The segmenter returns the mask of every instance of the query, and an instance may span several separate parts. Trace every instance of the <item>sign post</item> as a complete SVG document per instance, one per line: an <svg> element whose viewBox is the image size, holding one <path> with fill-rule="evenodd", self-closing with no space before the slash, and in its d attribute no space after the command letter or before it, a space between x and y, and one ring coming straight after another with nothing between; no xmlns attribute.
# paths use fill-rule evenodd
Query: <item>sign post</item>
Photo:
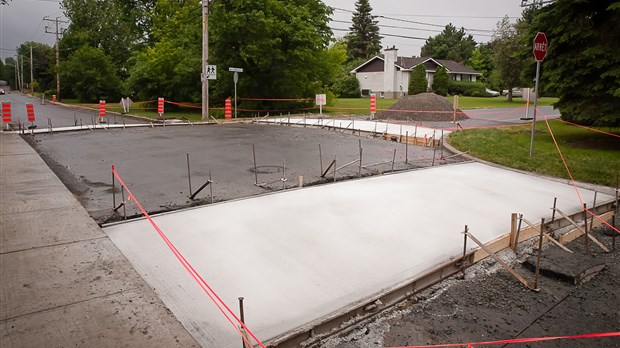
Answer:
<svg viewBox="0 0 620 348"><path fill-rule="evenodd" d="M530 159L533 154L533 148L535 131L535 127L537 115L537 109L538 93L540 74L540 67L541 63L546 56L548 48L548 41L546 35L542 32L538 32L535 37L533 41L533 53L537 63L536 68L536 72L534 96L534 110L531 131L530 151L529 153Z"/></svg>
<svg viewBox="0 0 620 348"><path fill-rule="evenodd" d="M243 72L243 68L239 68L229 67L229 72L234 72L233 76L234 88L234 118L237 118L237 85L239 77L238 74Z"/></svg>
<svg viewBox="0 0 620 348"><path fill-rule="evenodd" d="M315 104L319 106L320 110L320 114L322 117L322 106L325 105L326 105L326 94L316 94L315 99Z"/></svg>

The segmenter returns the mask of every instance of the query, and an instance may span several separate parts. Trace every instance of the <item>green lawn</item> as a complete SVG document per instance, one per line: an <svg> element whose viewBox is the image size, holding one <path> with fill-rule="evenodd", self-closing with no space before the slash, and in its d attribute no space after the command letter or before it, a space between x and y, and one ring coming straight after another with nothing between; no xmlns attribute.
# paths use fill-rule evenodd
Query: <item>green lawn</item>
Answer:
<svg viewBox="0 0 620 348"><path fill-rule="evenodd" d="M459 109L466 109L491 108L508 108L525 106L525 100L521 98L513 98L513 102L507 102L505 97L496 97L492 98L459 96ZM368 110L370 102L368 98L338 98L333 108L327 108L328 111L344 113L353 113ZM387 99L377 98L377 109L384 109L389 107L398 101L398 99ZM540 98L538 104L542 106L550 105L557 102L558 98ZM452 104L453 100L453 96L448 96L447 98Z"/></svg>
<svg viewBox="0 0 620 348"><path fill-rule="evenodd" d="M531 126L518 126L505 128L477 129L460 131L450 134L449 143L461 151L468 151L474 156L492 162L510 167L556 177L568 179L568 174L557 151L545 122L537 122L534 145L533 158L529 157ZM620 138L565 124L560 121L550 121L550 125L569 168L575 180L615 187L616 183L616 177L620 170ZM620 135L620 128L610 129L605 127L604 131Z"/></svg>

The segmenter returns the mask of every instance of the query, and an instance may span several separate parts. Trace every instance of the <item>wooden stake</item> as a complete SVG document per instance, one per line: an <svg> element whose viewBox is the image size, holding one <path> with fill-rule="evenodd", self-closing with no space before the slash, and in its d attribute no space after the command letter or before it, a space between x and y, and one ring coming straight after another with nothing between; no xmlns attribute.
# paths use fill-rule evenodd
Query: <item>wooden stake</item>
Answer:
<svg viewBox="0 0 620 348"><path fill-rule="evenodd" d="M540 229L540 233L538 247L538 251L536 267L535 278L535 282L534 286L535 290L539 291L539 286L540 268L542 249L543 240L544 226L544 218L541 219Z"/></svg>

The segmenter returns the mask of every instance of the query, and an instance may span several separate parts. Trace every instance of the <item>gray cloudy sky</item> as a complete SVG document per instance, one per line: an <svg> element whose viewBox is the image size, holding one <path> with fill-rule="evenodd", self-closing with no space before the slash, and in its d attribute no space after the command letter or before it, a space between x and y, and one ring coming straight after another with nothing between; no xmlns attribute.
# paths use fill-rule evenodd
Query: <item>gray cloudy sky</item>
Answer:
<svg viewBox="0 0 620 348"><path fill-rule="evenodd" d="M41 20L46 16L53 18L59 17L64 18L62 11L59 4L60 0L11 0L8 5L0 5L0 54L3 59L16 54L15 48L26 41L35 41L53 45L55 38L53 34L45 34L45 28L46 24Z"/></svg>
<svg viewBox="0 0 620 348"><path fill-rule="evenodd" d="M451 23L459 28L473 29L467 33L472 34L477 42L488 42L498 21L506 15L510 16L513 23L521 14L520 0L389 0L370 0L374 15L383 17L378 18L380 31L383 36L382 43L384 47L395 45L399 50L399 56L419 56L421 47L429 36L435 36L442 30L444 26ZM351 24L351 11L355 10L355 0L323 0L328 5L335 8L331 25L332 29L348 29ZM347 31L333 30L336 36L343 36Z"/></svg>
<svg viewBox="0 0 620 348"><path fill-rule="evenodd" d="M488 42L496 23L507 14L513 22L521 13L520 0L382 0L370 0L374 15L382 16L379 20L381 32L384 36L382 43L384 47L395 45L399 50L399 56L418 56L425 39L438 33L448 23L468 29L478 42ZM59 0L12 0L8 5L0 6L0 55L3 59L16 54L14 49L22 43L30 40L54 45L54 35L45 33L45 23L41 20L46 16L53 18L63 16L59 4ZM335 8L331 25L336 36L343 36L351 25L351 13L355 8L355 0L323 0L326 4Z"/></svg>

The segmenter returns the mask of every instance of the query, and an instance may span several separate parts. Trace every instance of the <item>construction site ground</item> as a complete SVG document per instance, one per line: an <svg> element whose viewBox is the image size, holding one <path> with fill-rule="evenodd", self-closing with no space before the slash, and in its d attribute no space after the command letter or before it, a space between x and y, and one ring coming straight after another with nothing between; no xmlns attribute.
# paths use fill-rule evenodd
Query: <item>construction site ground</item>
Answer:
<svg viewBox="0 0 620 348"><path fill-rule="evenodd" d="M361 139L365 164L382 163L362 171L365 176L391 171L391 161L396 148L395 170L404 170L431 166L435 152L427 147L407 147L410 163L404 163L405 145L365 136L360 137L335 130L280 126L232 124L216 126L194 126L41 134L25 137L92 216L100 223L119 219L121 214L112 212L111 165L115 165L132 190L151 212L169 211L211 202L206 189L196 201L188 199L187 158L189 153L194 190L206 181L210 171L213 176L214 200L219 202L272 192L296 186L298 177L303 175L306 186L326 183L334 179L320 177L319 143L322 147L324 170L336 155L338 167L358 159ZM39 180L56 179L51 173L32 169L31 162L41 167L34 155L21 147L20 142L3 136L2 149L2 290L1 344L16 347L33 345L48 340L70 344L151 346L155 344L188 346L196 344L132 268L96 224L85 227L66 226L61 220L46 230L49 235L35 236L50 218L63 210L81 210L70 203L72 196L62 198L61 204L42 195L54 185L47 183L31 193L31 188L40 186ZM490 260L469 269L465 281L454 277L416 296L410 301L375 316L369 321L345 331L341 336L320 342L319 346L338 348L450 343L616 331L620 328L620 305L617 294L619 270L617 251L605 255L591 245L592 254L587 259L574 257L575 267L592 259L600 260L608 267L584 285L573 285L551 277L542 277L541 292L531 292ZM66 264L73 272L47 285L55 292L29 290L41 281L39 275L50 273L40 264L50 255L63 255L82 245L96 254L75 250L77 256L100 255L94 260ZM115 290L118 270L131 278L130 293L139 292L138 299L128 298L118 303L116 312L97 317L94 313L111 296L126 296L125 289ZM99 301L103 302L88 308L86 316L106 323L118 316L117 326L84 329L79 337L65 337L83 312L79 307L80 303L90 304ZM619 338L573 340L567 345L579 347L620 347ZM517 257L506 251L501 256L510 261L523 260L532 249L530 245L522 245ZM338 179L355 179L359 174L354 164L338 172ZM511 347L565 347L567 342L553 341ZM93 279L81 279L89 271L74 265L83 264L102 273ZM612 242L611 234L597 232L595 236L609 246ZM569 246L577 253L583 253L583 242L578 239ZM70 315L72 322L51 324L52 318ZM25 227L30 231L27 240L14 239ZM27 160L20 166L6 166L8 159ZM258 171L254 171L251 145L255 145ZM102 282L114 285L99 294L97 288ZM436 164L447 164L463 160L454 157ZM155 313L141 312L132 308L138 305ZM132 312L128 319L122 319L118 312ZM87 231L86 235L66 235L67 232ZM98 251L101 243L109 244L103 253ZM139 212L132 208L127 215L136 216ZM518 272L529 273L516 262ZM134 333L140 331L144 339L136 339ZM74 123L76 117L67 117L67 123ZM263 185L255 185L256 174ZM53 188L53 195L65 194ZM11 273L17 268L17 282ZM109 340L116 331L123 334ZM28 327L24 329L15 326L16 322ZM164 333L153 338L152 331ZM31 282L23 274L31 274ZM75 289L63 294L63 289ZM545 257L553 258L553 251Z"/></svg>
<svg viewBox="0 0 620 348"><path fill-rule="evenodd" d="M549 245L544 248L540 292L534 292L526 288L493 260L488 259L468 269L464 280L460 273L415 296L410 300L379 314L374 318L319 344L326 348L391 347L417 345L462 344L465 348L469 342L478 342L559 336L569 336L593 333L616 332L620 330L620 299L618 290L620 286L620 237L613 252L606 253L590 243L590 256L585 255L584 236L566 245L575 253L566 258L567 253L555 246ZM473 345L475 347L553 348L576 347L620 347L620 339L616 337L573 339L526 343ZM520 274L533 278L533 272L520 263L535 255L534 240L519 247L516 254L508 250L501 253L501 258L512 263ZM583 284L575 284L564 276L582 268L588 264L605 265L605 269ZM595 230L594 236L612 250L614 232L605 226ZM554 260L561 260L560 268L563 272L548 274Z"/></svg>

